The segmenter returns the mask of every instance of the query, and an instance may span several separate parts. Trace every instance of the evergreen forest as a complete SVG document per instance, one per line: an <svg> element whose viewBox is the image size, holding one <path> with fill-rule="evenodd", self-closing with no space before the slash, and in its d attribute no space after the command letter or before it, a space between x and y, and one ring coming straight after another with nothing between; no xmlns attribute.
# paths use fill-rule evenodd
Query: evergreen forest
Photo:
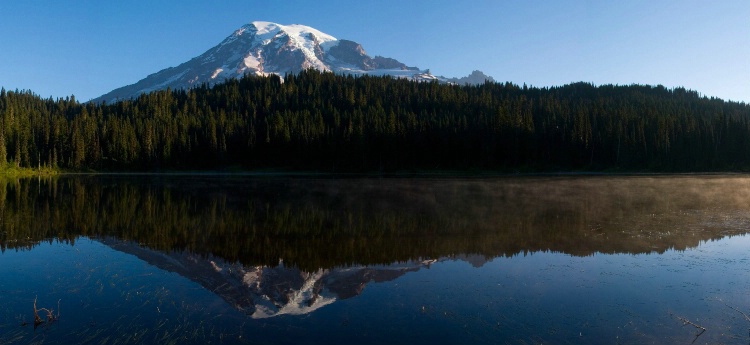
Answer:
<svg viewBox="0 0 750 345"><path fill-rule="evenodd" d="M695 91L644 85L617 86L576 83L558 87L537 88L499 82L465 86L413 81L388 77L363 76L357 77L307 70L296 75L234 78L213 86L201 85L189 90L158 90L133 99L107 103L78 102L74 97L44 99L29 91L0 91L0 162L27 168L49 167L77 171L259 170L266 169L336 172L460 171L536 172L547 171L658 171L673 172L750 170L750 105L702 96Z"/></svg>

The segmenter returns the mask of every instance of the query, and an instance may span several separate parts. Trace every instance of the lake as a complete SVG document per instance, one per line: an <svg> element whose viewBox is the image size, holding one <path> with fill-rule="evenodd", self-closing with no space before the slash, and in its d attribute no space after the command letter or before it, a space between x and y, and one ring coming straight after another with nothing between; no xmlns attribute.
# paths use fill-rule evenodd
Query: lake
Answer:
<svg viewBox="0 0 750 345"><path fill-rule="evenodd" d="M106 344L156 343L161 344L346 344L614 344L713 343L748 344L750 335L750 178L743 175L625 176L542 176L485 178L215 175L67 175L49 179L0 180L0 344L44 344L67 343ZM35 322L35 308L41 322Z"/></svg>

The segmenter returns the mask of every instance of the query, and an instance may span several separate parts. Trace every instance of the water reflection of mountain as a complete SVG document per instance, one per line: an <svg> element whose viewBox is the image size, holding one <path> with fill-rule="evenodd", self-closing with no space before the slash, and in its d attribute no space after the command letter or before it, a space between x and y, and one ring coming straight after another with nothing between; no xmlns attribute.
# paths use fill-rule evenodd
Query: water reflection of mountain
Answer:
<svg viewBox="0 0 750 345"><path fill-rule="evenodd" d="M218 177L198 176L82 176L45 180L0 181L0 245L1 249L30 247L42 240L58 239L72 242L80 236L111 237L134 242L165 252L184 251L249 266L276 266L282 258L286 267L296 267L305 272L350 265L374 265L476 253L487 257L508 256L527 251L557 251L579 256L599 253L645 253L693 247L704 241L747 232L750 221L750 178L735 176L550 177L463 179L387 178L296 178L229 176Z"/></svg>
<svg viewBox="0 0 750 345"><path fill-rule="evenodd" d="M255 318L264 318L282 315L300 315L310 313L337 300L350 298L359 295L368 283L390 281L410 272L429 266L435 260L428 260L420 262L413 261L389 265L366 267L365 266L323 269L312 272L304 272L297 268L287 267L280 263L274 267L266 266L247 266L237 263L229 263L220 258L212 257L203 257L187 252L163 252L151 250L132 242L109 238L98 240L113 249L133 255L153 266L178 274L199 284L222 298L232 306Z"/></svg>

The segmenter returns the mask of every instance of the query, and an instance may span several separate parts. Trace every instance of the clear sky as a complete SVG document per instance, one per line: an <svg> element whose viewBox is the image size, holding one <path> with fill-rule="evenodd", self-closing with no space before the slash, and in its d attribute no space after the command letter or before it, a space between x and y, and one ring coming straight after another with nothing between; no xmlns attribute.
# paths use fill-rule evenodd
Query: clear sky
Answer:
<svg viewBox="0 0 750 345"><path fill-rule="evenodd" d="M550 86L582 81L598 84L661 84L668 87L682 86L708 96L750 103L750 0L624 0L559 1L473 0L469 1L415 0L293 1L289 0L229 1L159 0L108 1L92 0L62 1L25 0L21 1L0 1L0 85L8 89L28 89L44 97L63 97L71 95L82 101L97 97L118 87L133 83L159 70L180 64L218 44L240 26L256 20L308 25L338 38L359 42L369 54L390 57L446 77L462 77L477 68L498 80L537 86Z"/></svg>

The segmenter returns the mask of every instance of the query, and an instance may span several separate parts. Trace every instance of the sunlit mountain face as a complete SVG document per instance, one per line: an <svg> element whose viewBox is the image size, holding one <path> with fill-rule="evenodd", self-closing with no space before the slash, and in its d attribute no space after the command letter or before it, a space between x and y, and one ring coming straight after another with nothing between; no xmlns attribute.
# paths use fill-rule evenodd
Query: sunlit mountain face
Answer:
<svg viewBox="0 0 750 345"><path fill-rule="evenodd" d="M385 75L419 81L435 81L480 84L493 79L476 70L470 77L449 79L432 75L428 70L422 70L416 67L410 67L395 59L378 56L371 57L358 42L342 39L338 39L314 28L302 25L284 25L268 22L256 21L241 27L217 45L196 57L175 67L167 68L150 75L134 84L119 88L93 100L97 103L103 101L110 102L132 98L141 94L157 90L173 89L187 89L205 84L211 85L232 78L238 78L244 75L277 75L281 77L289 73L297 73L306 69L314 69L348 75Z"/></svg>

